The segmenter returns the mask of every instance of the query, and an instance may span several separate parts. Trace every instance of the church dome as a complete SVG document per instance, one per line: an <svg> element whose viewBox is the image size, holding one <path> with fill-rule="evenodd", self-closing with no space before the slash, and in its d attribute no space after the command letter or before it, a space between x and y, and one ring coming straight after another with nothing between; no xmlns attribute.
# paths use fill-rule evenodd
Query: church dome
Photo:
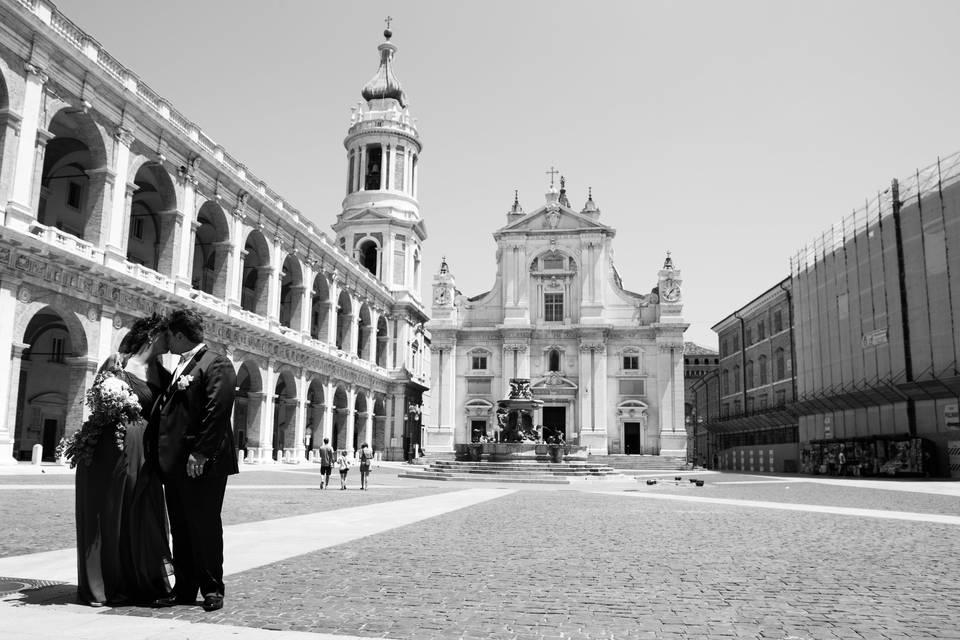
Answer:
<svg viewBox="0 0 960 640"><path fill-rule="evenodd" d="M389 42L392 32L388 29L384 31L386 41L378 47L381 57L380 65L375 75L366 84L362 90L362 97L368 101L379 99L395 99L402 107L406 106L405 96L400 83L392 69L392 61L397 48L393 43Z"/></svg>

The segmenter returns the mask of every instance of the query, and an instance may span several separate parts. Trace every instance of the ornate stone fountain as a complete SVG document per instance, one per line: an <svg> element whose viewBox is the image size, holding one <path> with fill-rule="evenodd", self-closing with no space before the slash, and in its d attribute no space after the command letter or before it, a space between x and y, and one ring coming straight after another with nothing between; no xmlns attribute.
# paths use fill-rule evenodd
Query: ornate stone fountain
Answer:
<svg viewBox="0 0 960 640"><path fill-rule="evenodd" d="M514 378L509 381L511 389L507 398L499 401L496 414L497 426L493 442L473 443L462 445L463 449L458 451L462 457L473 460L496 462L536 462L585 461L587 457L587 447L561 444L550 444L543 442L540 428L534 424L534 411L544 403L534 398L531 392L529 379L521 378Z"/></svg>

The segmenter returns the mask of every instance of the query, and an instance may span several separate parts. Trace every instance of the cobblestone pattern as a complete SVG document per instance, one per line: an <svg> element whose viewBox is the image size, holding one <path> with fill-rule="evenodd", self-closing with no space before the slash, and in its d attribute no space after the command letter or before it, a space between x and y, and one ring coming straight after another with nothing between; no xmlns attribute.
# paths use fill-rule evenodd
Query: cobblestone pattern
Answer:
<svg viewBox="0 0 960 640"><path fill-rule="evenodd" d="M244 489L242 484L231 481L224 500L223 523L227 525L256 521L437 494L453 490L458 487L439 486L399 488L374 487L369 491L359 491L356 486L351 490L287 489L280 485L275 489ZM18 489L0 491L0 556L12 556L71 547L76 544L75 505L74 492L69 490ZM291 477L285 475L278 476L290 484ZM294 475L293 482L299 484L310 484L299 480ZM263 474L277 479L278 474Z"/></svg>
<svg viewBox="0 0 960 640"><path fill-rule="evenodd" d="M641 639L732 638L807 640L865 638L882 640L960 637L959 527L703 504L692 505L568 491L525 491L321 552L313 553L229 577L225 609L209 615L194 606L168 610L120 609L111 613L168 617L260 627L405 639ZM884 495L885 500L904 500L901 510L913 496Z"/></svg>
<svg viewBox="0 0 960 640"><path fill-rule="evenodd" d="M673 493L714 498L767 501L842 507L956 515L960 513L960 496L952 496L906 492L807 482L750 484L724 484L725 482L743 480L754 481L757 477L733 476L725 475L695 476L705 480L704 486L698 487L690 483L685 475L679 483L673 481L672 477L658 479L657 485L647 486L644 478L640 479L632 489L639 492Z"/></svg>

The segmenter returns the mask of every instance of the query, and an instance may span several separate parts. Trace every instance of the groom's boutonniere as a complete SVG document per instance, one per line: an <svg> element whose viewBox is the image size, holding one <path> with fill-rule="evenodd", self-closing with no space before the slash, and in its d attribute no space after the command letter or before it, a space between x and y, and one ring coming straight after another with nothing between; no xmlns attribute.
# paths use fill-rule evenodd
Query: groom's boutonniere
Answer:
<svg viewBox="0 0 960 640"><path fill-rule="evenodd" d="M192 382L194 378L192 375L184 375L179 377L177 381L177 385L179 390L185 390Z"/></svg>

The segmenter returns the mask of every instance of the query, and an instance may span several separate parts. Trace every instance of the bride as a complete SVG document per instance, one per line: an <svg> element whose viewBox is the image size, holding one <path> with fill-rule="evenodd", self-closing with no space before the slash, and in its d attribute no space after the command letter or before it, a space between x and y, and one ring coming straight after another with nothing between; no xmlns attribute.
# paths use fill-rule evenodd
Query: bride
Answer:
<svg viewBox="0 0 960 640"><path fill-rule="evenodd" d="M92 415L74 436L67 451L76 467L76 511L79 600L92 606L132 603L148 604L170 594L172 569L161 482L153 465L148 463L144 448L144 436L154 400L170 383L170 374L161 365L160 356L167 351L164 320L157 314L136 320L114 355L110 356L100 369L86 398Z"/></svg>

